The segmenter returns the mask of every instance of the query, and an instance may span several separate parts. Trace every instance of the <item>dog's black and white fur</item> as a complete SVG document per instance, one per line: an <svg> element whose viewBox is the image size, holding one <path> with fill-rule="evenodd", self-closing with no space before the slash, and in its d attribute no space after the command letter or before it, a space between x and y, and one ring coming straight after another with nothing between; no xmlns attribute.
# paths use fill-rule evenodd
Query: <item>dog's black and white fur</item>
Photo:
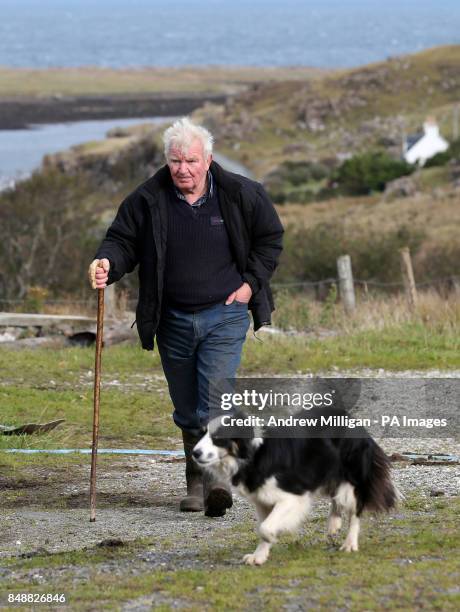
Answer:
<svg viewBox="0 0 460 612"><path fill-rule="evenodd" d="M224 427L219 427L213 422L193 450L193 457L202 468L211 470L230 479L236 490L255 505L258 519L258 530L261 540L254 553L245 555L243 561L250 565L262 565L268 558L270 549L281 533L295 531L304 521L317 495L327 495L332 501L326 532L331 536L337 533L342 525L342 513L349 518L349 529L341 549L348 552L358 551L358 538L360 527L360 516L363 510L378 511L387 511L395 505L399 495L391 480L389 460L383 451L364 429L355 432L359 437L348 437L345 428L338 427L330 438L244 438L228 439ZM341 410L336 414L347 414Z"/></svg>

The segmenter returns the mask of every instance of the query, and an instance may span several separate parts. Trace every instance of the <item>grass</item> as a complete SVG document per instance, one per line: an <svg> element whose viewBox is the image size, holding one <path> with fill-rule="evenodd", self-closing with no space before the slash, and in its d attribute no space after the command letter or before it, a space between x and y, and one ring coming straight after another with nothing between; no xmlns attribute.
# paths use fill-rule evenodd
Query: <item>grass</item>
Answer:
<svg viewBox="0 0 460 612"><path fill-rule="evenodd" d="M284 226L310 228L322 223L341 224L349 234L358 236L372 233L385 233L405 225L409 226L413 231L423 230L429 243L444 243L448 241L455 242L456 230L460 223L460 208L457 204L457 197L454 190L440 190L435 199L430 192L420 193L414 197L398 198L392 201L386 201L382 195L338 198L306 205L292 204L278 206L277 209ZM430 174L430 180L434 180L434 174L437 178L444 172L444 168L433 168L422 171L418 179L422 184L425 179L425 172ZM423 189L427 186L421 185Z"/></svg>
<svg viewBox="0 0 460 612"><path fill-rule="evenodd" d="M186 610L245 610L255 607L262 607L267 610L278 610L287 605L319 609L375 610L398 609L457 610L459 603L458 579L459 575L458 556L460 542L456 526L460 503L458 499L440 500L430 498L423 500L415 493L397 516L366 519L359 553L350 555L338 552L335 545L325 541L323 518L311 520L307 525L305 535L299 538L285 537L274 548L270 559L264 567L251 568L240 565L239 560L256 542L252 522L242 522L216 539L196 541L194 553L198 562L195 569L167 569L139 564L139 555L144 551L166 550L174 544L174 534L163 540L140 540L115 549L103 548L49 555L40 555L24 560L8 559L5 566L17 577L6 582L6 592L63 593L72 609L78 611L92 610L96 601L99 610L119 610L124 602L147 596L152 606L159 610L171 610L179 604ZM122 563L132 571L114 572L108 569ZM84 579L79 570L86 567ZM40 572L48 578L39 580Z"/></svg>
<svg viewBox="0 0 460 612"><path fill-rule="evenodd" d="M433 368L448 369L458 368L460 364L458 339L451 337L448 333L435 334L429 333L422 325L409 325L402 328L385 329L384 334L374 331L364 331L349 335L321 340L305 340L300 337L290 339L271 337L263 340L264 346L257 346L252 350L247 364L246 371L255 373L263 367L268 372L277 372L281 368L290 373L320 373L335 369L344 370L365 368L403 371L411 369L424 370Z"/></svg>
<svg viewBox="0 0 460 612"><path fill-rule="evenodd" d="M89 141L80 145L76 145L73 149L77 155L86 156L99 156L106 157L109 155L128 147L133 143L133 139L128 136L124 137L110 137L97 141Z"/></svg>
<svg viewBox="0 0 460 612"><path fill-rule="evenodd" d="M87 95L158 94L167 92L179 94L190 93L231 93L242 90L250 83L285 80L302 80L315 77L324 71L310 68L275 68L217 67L200 68L194 67L172 69L168 68L150 68L117 70L91 67L39 69L17 69L2 67L0 71L0 97L16 96L39 97L57 95L68 96L77 95L82 96Z"/></svg>
<svg viewBox="0 0 460 612"><path fill-rule="evenodd" d="M304 330L308 333L289 336L259 332L256 338L250 334L244 348L240 375L293 375L341 370L381 369L396 371L460 368L460 304L454 300L445 300L434 294L421 295L417 312L411 314L402 297L362 300L353 316L346 317L340 305L314 302L300 297L281 296L275 322L287 328L294 320L297 330ZM62 418L66 422L50 433L39 436L0 436L0 448L59 448L90 447L92 420L94 349L86 348L9 350L0 347L3 375L0 390L0 410L2 424L18 425L27 422L44 422ZM136 345L106 347L103 352L100 448L177 448L177 430L171 419L172 408L157 352L144 352ZM318 338L321 332L330 333L330 337Z"/></svg>
<svg viewBox="0 0 460 612"><path fill-rule="evenodd" d="M44 422L64 418L66 422L48 434L34 436L1 436L0 447L39 448L90 448L93 405L92 390L82 391L54 391L30 389L3 388L0 395L2 421L11 423ZM148 392L121 393L113 390L105 390L103 394L101 425L100 448L120 447L125 448L160 448L171 446L172 440L177 434L170 418L171 406L169 398L159 397L154 391Z"/></svg>
<svg viewBox="0 0 460 612"><path fill-rule="evenodd" d="M418 302L415 311L409 308L404 294L386 295L368 293L359 285L357 290L356 305L353 313L347 314L337 299L337 292L333 284L325 300L319 301L299 292L282 289L277 292L276 299L277 309L274 314L274 323L283 330L312 331L324 328L333 333L352 335L357 332L376 331L384 334L389 330L401 327L404 335L404 328L424 330L426 337L435 337L438 333L456 336L460 325L460 304L455 294L444 297L432 290L418 292Z"/></svg>
<svg viewBox="0 0 460 612"><path fill-rule="evenodd" d="M120 610L126 602L136 600L164 612L180 606L186 610L280 610L285 606L320 609L373 610L400 609L455 610L459 607L458 524L459 498L432 498L414 489L396 513L378 518L370 516L364 521L360 554L347 555L337 551L337 544L325 541L324 517L312 518L301 538L283 537L266 565L253 569L240 564L242 556L257 545L252 519L187 543L173 532L157 538L143 538L117 547L96 547L77 551L2 559L0 607L6 604L6 593L65 593L68 608L80 612L95 610ZM460 367L458 323L458 304L429 294L423 298L416 314L410 314L399 298L360 301L356 317L345 317L337 304L324 305L300 299L299 305L288 296L279 304L287 322L296 313L296 325L319 332L321 324L337 335L319 341L313 334L290 336L259 334L259 341L250 335L245 345L241 374L292 374L354 368L384 368L396 370ZM67 423L44 436L0 437L0 449L21 446L25 448L91 447L93 348L7 350L0 347L3 379L0 388L0 410L2 424L65 418ZM104 348L100 447L178 448L179 440L171 418L171 408L157 353L145 352L137 346L116 346ZM2 499L6 513L24 510L70 511L86 503L86 498L59 494L63 484L80 486L88 478L89 456L19 455L0 452L0 475L13 485L2 489ZM127 473L126 457L99 456L99 471ZM142 496L137 500L127 491L117 500L99 495L98 503L101 508L146 502ZM183 560L194 559L193 569L180 564ZM42 610L54 609L46 604L39 604Z"/></svg>

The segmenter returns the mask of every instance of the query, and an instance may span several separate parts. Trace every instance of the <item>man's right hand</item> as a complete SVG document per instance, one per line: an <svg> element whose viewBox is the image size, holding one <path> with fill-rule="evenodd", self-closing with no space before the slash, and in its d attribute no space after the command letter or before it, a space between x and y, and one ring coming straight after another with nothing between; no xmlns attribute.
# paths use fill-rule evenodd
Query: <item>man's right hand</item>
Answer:
<svg viewBox="0 0 460 612"><path fill-rule="evenodd" d="M108 259L104 258L105 259L95 259L90 265L88 271L89 280L92 288L95 289L101 289L106 287L107 285L109 269L110 269L110 263Z"/></svg>

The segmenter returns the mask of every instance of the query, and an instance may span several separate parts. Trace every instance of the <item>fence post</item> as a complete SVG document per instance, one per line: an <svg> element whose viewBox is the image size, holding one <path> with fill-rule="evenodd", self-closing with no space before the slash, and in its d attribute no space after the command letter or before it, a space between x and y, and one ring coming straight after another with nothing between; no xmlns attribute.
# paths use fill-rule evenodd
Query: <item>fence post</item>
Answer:
<svg viewBox="0 0 460 612"><path fill-rule="evenodd" d="M113 283L107 286L104 291L104 307L105 313L107 318L116 318L116 301L115 284Z"/></svg>
<svg viewBox="0 0 460 612"><path fill-rule="evenodd" d="M337 266L339 282L339 286L340 298L344 306L346 312L349 313L355 309L355 303L356 305L352 270L351 263L351 259L349 255L343 255L337 258Z"/></svg>
<svg viewBox="0 0 460 612"><path fill-rule="evenodd" d="M399 250L400 254L400 259L403 282L410 309L414 309L417 303L417 291L415 283L409 247L404 247Z"/></svg>
<svg viewBox="0 0 460 612"><path fill-rule="evenodd" d="M460 297L460 279L457 277L453 277L451 283L452 281L452 286L454 294L456 297Z"/></svg>
<svg viewBox="0 0 460 612"><path fill-rule="evenodd" d="M365 294L367 298L369 294L368 285L368 284L365 280L363 283L364 294Z"/></svg>

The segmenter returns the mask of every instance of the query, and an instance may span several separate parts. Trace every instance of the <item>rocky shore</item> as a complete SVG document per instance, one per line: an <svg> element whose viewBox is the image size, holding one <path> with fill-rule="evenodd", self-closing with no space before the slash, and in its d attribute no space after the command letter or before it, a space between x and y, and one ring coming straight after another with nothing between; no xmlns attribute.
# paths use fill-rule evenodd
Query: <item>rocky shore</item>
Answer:
<svg viewBox="0 0 460 612"><path fill-rule="evenodd" d="M165 94L158 94L79 96L55 96L39 98L31 97L20 97L0 98L0 129L25 129L32 124L53 123L72 121L95 120L117 118L131 118L161 116L171 116L188 114L208 101L219 104L225 102L226 96L222 94L195 94L191 93L181 94Z"/></svg>

